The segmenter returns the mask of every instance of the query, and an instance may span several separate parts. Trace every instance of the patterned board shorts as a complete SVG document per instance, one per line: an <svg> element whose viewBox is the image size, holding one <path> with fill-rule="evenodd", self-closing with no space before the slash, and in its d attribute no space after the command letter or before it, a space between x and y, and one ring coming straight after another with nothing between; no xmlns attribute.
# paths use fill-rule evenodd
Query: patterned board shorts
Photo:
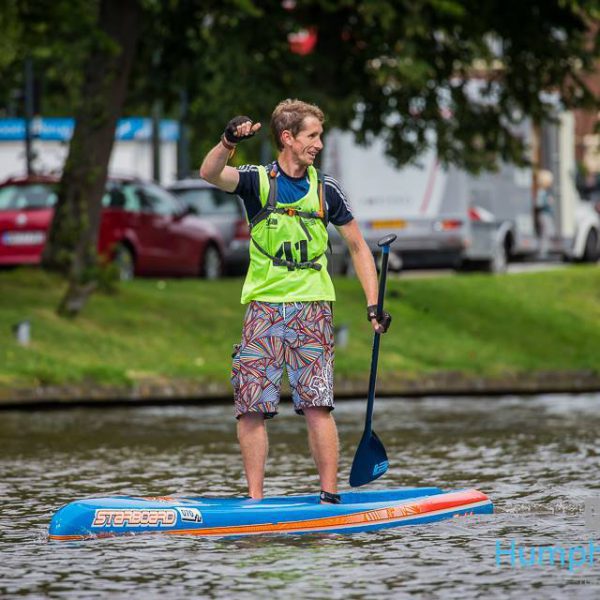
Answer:
<svg viewBox="0 0 600 600"><path fill-rule="evenodd" d="M237 419L243 414L255 412L263 413L266 419L277 415L280 395L280 386L284 365L288 374L295 411L303 415L303 409L311 407L327 407L333 411L333 331L331 306L329 302L304 302L280 304L252 301L247 310L244 321L241 344L235 347L231 378L234 390L235 414Z"/></svg>

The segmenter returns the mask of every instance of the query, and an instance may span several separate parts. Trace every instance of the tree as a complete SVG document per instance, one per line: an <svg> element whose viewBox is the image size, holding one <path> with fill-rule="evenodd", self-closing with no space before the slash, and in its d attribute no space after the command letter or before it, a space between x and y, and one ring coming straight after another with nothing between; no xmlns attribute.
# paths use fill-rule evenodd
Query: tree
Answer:
<svg viewBox="0 0 600 600"><path fill-rule="evenodd" d="M67 159L58 190L58 200L43 257L44 268L60 271L68 276L69 286L58 308L59 314L70 316L78 314L89 296L98 285L97 240L101 214L101 200L104 192L117 121L121 115L140 26L140 9L137 0L100 0L97 6L97 28L92 35L84 65L81 100L75 112L76 123Z"/></svg>

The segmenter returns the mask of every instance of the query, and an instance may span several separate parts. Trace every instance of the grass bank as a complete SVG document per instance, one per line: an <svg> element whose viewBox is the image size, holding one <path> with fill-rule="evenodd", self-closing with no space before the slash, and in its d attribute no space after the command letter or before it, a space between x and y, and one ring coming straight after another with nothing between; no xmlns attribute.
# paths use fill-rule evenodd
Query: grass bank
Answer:
<svg viewBox="0 0 600 600"><path fill-rule="evenodd" d="M244 309L239 303L241 279L208 282L200 280L138 280L122 285L115 296L96 294L78 319L71 321L60 319L54 312L63 288L59 279L37 270L26 269L0 272L0 388L71 384L131 385L141 381L187 380L201 383L228 382L231 347L239 338ZM389 278L386 306L394 318L390 332L383 338L379 372L381 380L414 379L443 371L490 377L536 372L600 370L600 268L574 266L567 269L530 274L491 276L469 274L428 279ZM336 378L341 381L367 381L372 337L365 315L365 305L359 283L352 278L335 281L339 300L335 306L335 323L349 325L349 345L336 351ZM16 344L10 326L26 318L32 325L32 343L26 348Z"/></svg>

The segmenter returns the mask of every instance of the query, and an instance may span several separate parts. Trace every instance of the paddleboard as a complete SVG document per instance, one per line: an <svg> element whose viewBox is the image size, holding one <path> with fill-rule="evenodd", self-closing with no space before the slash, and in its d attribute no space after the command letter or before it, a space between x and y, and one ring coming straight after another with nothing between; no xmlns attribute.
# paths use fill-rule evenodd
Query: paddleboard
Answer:
<svg viewBox="0 0 600 600"><path fill-rule="evenodd" d="M493 504L486 495L475 489L446 492L434 487L413 488L405 487L391 490L347 492L341 494L342 504L320 504L318 495L306 495L271 497L263 499L174 496L156 497L116 496L90 498L74 501L60 508L52 519L49 530L49 539L59 541L149 533L219 537L277 534L334 533L349 533L370 531L393 527L425 524L455 517L493 513Z"/></svg>

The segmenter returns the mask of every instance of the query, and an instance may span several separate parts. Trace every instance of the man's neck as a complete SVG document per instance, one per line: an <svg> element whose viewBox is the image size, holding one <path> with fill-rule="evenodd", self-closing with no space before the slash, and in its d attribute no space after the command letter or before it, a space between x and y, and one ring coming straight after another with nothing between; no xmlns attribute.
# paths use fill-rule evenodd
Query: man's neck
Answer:
<svg viewBox="0 0 600 600"><path fill-rule="evenodd" d="M297 163L285 150L279 154L277 161L279 165L285 174L291 177L297 178L301 177L305 175L307 170L307 166Z"/></svg>

